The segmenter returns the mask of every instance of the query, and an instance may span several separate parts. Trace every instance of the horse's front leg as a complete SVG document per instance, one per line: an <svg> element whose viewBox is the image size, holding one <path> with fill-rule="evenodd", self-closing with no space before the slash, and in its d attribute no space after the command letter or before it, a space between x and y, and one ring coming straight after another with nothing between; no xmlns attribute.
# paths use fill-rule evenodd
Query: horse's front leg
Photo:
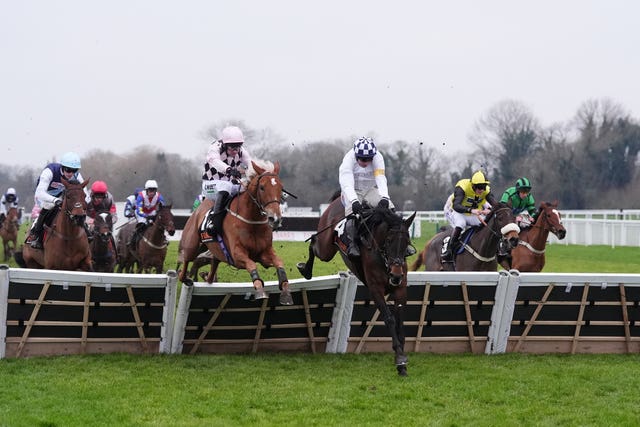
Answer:
<svg viewBox="0 0 640 427"><path fill-rule="evenodd" d="M310 280L312 277L315 254L313 248L315 239L313 237L308 249L309 255L307 262L301 262L296 265L300 273L305 279Z"/></svg>
<svg viewBox="0 0 640 427"><path fill-rule="evenodd" d="M395 353L395 363L399 375L403 376L407 376L407 358L404 352L404 332L400 337L398 332L402 327L402 319L401 314L403 305L397 301L392 312L384 298L384 283L375 288L369 287L373 298L387 328L392 338L392 347ZM375 281L370 281L370 283L375 283Z"/></svg>
<svg viewBox="0 0 640 427"><path fill-rule="evenodd" d="M293 301L291 293L289 289L289 284L288 280L282 259L277 256L272 246L269 250L264 252L261 258L261 262L263 266L268 267L275 266L276 268L280 292L280 298L279 300L281 305L293 305Z"/></svg>
<svg viewBox="0 0 640 427"><path fill-rule="evenodd" d="M393 348L396 355L396 367L400 376L407 376L407 367L408 359L404 350L405 340L404 323L404 308L406 304L407 297L406 280L401 287L396 288L393 294L394 304L392 312L395 322L397 341L397 347Z"/></svg>

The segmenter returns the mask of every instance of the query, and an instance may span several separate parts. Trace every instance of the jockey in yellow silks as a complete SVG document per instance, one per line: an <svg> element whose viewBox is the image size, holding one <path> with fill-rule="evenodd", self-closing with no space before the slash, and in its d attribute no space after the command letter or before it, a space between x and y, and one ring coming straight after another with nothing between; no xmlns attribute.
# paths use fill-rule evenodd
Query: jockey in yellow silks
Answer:
<svg viewBox="0 0 640 427"><path fill-rule="evenodd" d="M461 233L464 228L468 226L475 226L481 223L480 215L484 216L488 214L491 207L497 202L490 190L489 183L482 171L478 171L473 174L472 179L462 179L457 182L453 192L446 201L444 208L444 213L445 217L449 222L453 230L449 239L445 239L442 252L442 261L445 266L447 262L451 268L453 261L453 253L458 242Z"/></svg>

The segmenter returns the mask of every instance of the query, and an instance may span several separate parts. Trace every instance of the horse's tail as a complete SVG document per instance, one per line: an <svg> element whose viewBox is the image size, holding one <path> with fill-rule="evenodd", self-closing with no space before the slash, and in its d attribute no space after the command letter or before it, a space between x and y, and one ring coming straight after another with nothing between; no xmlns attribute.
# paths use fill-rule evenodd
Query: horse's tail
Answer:
<svg viewBox="0 0 640 427"><path fill-rule="evenodd" d="M425 256L425 250L419 252L417 257L415 261L410 265L409 270L412 271L416 271L423 265Z"/></svg>

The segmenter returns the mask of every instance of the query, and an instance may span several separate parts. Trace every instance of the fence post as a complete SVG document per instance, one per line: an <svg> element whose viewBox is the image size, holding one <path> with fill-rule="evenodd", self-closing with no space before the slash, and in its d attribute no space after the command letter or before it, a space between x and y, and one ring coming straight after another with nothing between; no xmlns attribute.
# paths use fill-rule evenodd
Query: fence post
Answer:
<svg viewBox="0 0 640 427"><path fill-rule="evenodd" d="M494 303L491 316L491 322L488 332L487 341L485 349L485 354L492 354L499 353L500 343L500 329L504 312L504 307L508 285L508 272L501 270L499 272L494 299Z"/></svg>
<svg viewBox="0 0 640 427"><path fill-rule="evenodd" d="M167 279L165 291L165 305L163 309L163 315L161 336L161 340L159 344L159 353L170 353L174 329L177 285L177 273L174 269L167 272Z"/></svg>
<svg viewBox="0 0 640 427"><path fill-rule="evenodd" d="M171 354L181 354L182 351L186 325L188 318L193 292L193 281L185 281L182 285L174 323L173 336L171 342Z"/></svg>

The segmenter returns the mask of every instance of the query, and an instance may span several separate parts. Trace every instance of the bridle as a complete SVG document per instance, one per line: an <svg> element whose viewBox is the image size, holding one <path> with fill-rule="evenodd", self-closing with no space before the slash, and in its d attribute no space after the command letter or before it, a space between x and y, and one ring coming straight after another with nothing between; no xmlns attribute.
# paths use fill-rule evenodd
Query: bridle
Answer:
<svg viewBox="0 0 640 427"><path fill-rule="evenodd" d="M252 180L247 186L247 192L248 196L257 207L261 216L268 216L268 212L266 211L266 207L273 203L281 204L281 197L265 202L262 201L259 194L260 182L263 178L271 177L279 180L278 174L271 172L264 172ZM268 217L263 220L257 221L245 218L237 212L233 212L229 207L227 210L231 215L248 224L255 225L269 224L269 219ZM255 196L250 188L255 185Z"/></svg>
<svg viewBox="0 0 640 427"><path fill-rule="evenodd" d="M65 189L63 193L63 203L62 208L64 213L70 221L80 227L82 227L86 216L86 207L84 203L84 199L82 195L84 195L84 191L80 188L74 188L72 189ZM67 194L71 192L79 192L82 194L79 201L74 202L71 208L68 207ZM73 211L78 209L82 209L82 214L74 214Z"/></svg>
<svg viewBox="0 0 640 427"><path fill-rule="evenodd" d="M392 256L389 255L389 248L400 234L408 233L403 228L402 223L396 226L389 226L388 222L386 223L389 227L385 236L384 243L381 247L375 238L373 231L366 222L367 217L362 219L362 224L370 237L371 247L383 261L387 274L390 274L392 266L398 266L402 269L404 269L406 248L400 248L399 254Z"/></svg>

